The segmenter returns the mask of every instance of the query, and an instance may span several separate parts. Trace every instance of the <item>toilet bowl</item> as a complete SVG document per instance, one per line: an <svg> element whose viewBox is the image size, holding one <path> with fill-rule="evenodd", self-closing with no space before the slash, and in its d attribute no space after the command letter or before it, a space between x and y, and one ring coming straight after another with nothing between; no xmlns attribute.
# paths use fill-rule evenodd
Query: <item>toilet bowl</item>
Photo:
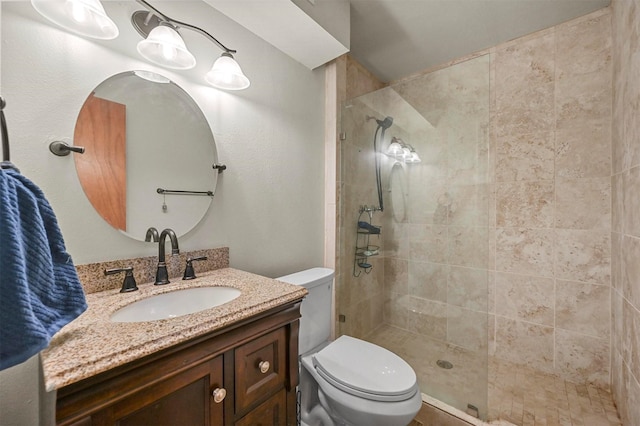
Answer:
<svg viewBox="0 0 640 426"><path fill-rule="evenodd" d="M302 367L316 383L309 387L319 393L319 401L336 424L382 426L408 425L415 416L421 405L421 396L413 369L401 358L389 351L376 345L348 336L342 336L316 353L308 354L302 357ZM307 422L310 426L315 419L309 418Z"/></svg>
<svg viewBox="0 0 640 426"><path fill-rule="evenodd" d="M344 334L334 341L329 341L331 314L331 292L333 280L333 271L325 268L314 268L279 278L278 280L304 286L310 292L302 303L299 335L301 416L303 426L332 426L336 425L371 426L404 426L410 423L420 409L421 397L415 373L407 363L394 353L374 344Z"/></svg>

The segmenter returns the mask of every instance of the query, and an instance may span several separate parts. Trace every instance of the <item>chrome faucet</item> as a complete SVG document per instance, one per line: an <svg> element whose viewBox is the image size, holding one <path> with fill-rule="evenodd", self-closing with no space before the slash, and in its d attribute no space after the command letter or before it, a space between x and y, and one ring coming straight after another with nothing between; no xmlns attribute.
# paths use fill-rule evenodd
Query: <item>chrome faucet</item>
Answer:
<svg viewBox="0 0 640 426"><path fill-rule="evenodd" d="M155 282L154 285L159 285L168 284L169 282L167 269L165 261L165 245L166 237L169 236L171 242L172 250L172 254L179 254L179 250L177 237L174 231L168 228L162 231L159 238L159 248L158 263Z"/></svg>

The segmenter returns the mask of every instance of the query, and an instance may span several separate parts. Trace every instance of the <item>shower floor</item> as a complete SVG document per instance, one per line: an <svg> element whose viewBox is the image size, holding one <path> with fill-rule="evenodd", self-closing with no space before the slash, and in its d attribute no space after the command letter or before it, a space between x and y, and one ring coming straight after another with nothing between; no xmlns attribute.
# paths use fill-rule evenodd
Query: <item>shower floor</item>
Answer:
<svg viewBox="0 0 640 426"><path fill-rule="evenodd" d="M543 372L490 358L488 377L488 420L505 420L518 426L558 425L567 426L622 426L609 391L589 384L576 384ZM482 416L486 415L485 401L487 397L486 372L486 357L478 357L477 353L422 336L393 326L382 325L368 335L365 339L388 349L399 355L411 365L416 372L421 391L449 405L465 410L468 403L478 407ZM446 359L454 366L450 369L444 369L435 364L438 359Z"/></svg>

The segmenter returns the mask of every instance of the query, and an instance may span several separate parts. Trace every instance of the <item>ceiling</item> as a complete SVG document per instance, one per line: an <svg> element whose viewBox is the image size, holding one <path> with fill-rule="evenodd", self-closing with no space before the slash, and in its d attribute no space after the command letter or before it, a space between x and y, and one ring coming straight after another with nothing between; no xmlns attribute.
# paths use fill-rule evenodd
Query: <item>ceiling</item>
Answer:
<svg viewBox="0 0 640 426"><path fill-rule="evenodd" d="M544 29L610 5L610 0L351 0L351 55L383 82L394 81L418 72L539 30Z"/></svg>

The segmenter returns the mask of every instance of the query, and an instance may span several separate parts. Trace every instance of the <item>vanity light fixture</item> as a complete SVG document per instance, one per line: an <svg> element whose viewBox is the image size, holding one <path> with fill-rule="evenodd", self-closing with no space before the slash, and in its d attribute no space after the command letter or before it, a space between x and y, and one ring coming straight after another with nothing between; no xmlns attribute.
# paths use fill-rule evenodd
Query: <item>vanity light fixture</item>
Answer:
<svg viewBox="0 0 640 426"><path fill-rule="evenodd" d="M135 0L148 10L134 12L131 19L133 27L146 39L139 42L137 46L138 52L146 59L160 66L176 69L189 69L195 67L196 59L187 48L177 29L186 28L199 33L222 49L223 53L214 63L211 69L205 76L205 80L211 85L217 88L227 90L240 90L248 88L251 82L244 74L233 56L236 51L228 48L207 32L199 27L170 18L159 11L144 0Z"/></svg>
<svg viewBox="0 0 640 426"><path fill-rule="evenodd" d="M43 16L52 22L70 31L86 37L108 40L116 38L119 33L117 26L107 15L100 1L98 0L31 0L32 6Z"/></svg>
<svg viewBox="0 0 640 426"><path fill-rule="evenodd" d="M406 163L418 163L422 161L419 156L413 147L409 144L405 143L401 138L393 137L389 146L386 151L386 155L395 159L404 161Z"/></svg>

